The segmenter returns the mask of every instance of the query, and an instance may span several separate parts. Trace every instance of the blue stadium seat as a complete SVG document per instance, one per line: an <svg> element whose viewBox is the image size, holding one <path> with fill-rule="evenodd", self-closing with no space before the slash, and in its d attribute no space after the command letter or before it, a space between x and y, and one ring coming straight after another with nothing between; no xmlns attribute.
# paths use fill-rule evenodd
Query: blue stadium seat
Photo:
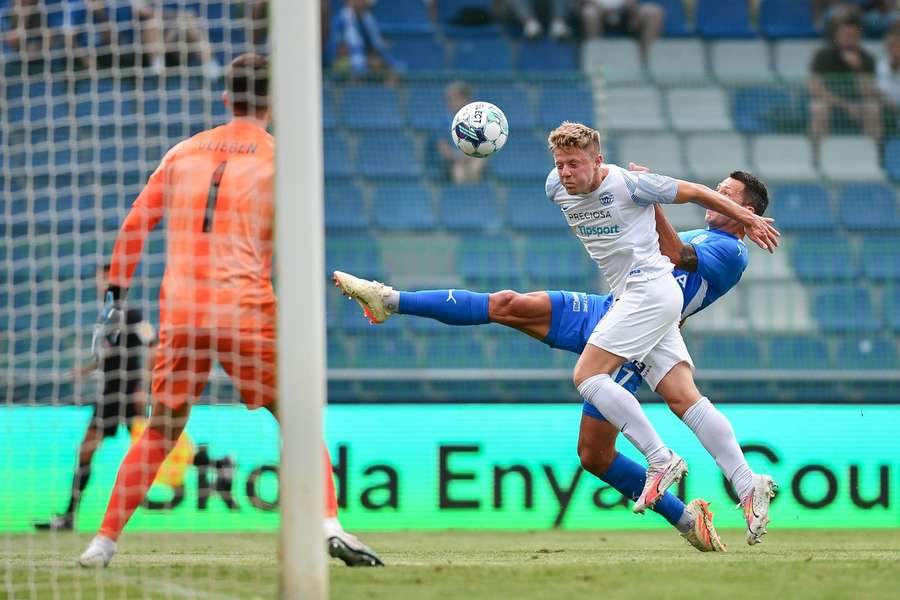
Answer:
<svg viewBox="0 0 900 600"><path fill-rule="evenodd" d="M430 194L423 186L417 183L392 183L382 185L375 189L373 196L373 207L375 223L379 227L390 230L407 229L425 231L436 228L437 221L432 207Z"/></svg>
<svg viewBox="0 0 900 600"><path fill-rule="evenodd" d="M491 367L502 369L545 369L555 367L555 357L556 351L534 339L513 330L491 330L488 338L493 345L493 352L489 352L488 359Z"/></svg>
<svg viewBox="0 0 900 600"><path fill-rule="evenodd" d="M884 291L884 301L883 305L886 323L896 332L900 332L900 285L892 285Z"/></svg>
<svg viewBox="0 0 900 600"><path fill-rule="evenodd" d="M860 183L842 186L838 193L838 204L841 221L849 230L877 230L882 231L900 229L900 217L897 210L897 197L893 187L882 184L864 184Z"/></svg>
<svg viewBox="0 0 900 600"><path fill-rule="evenodd" d="M759 10L759 29L763 36L774 38L797 37L813 37L818 35L814 25L812 5L812 0L762 0Z"/></svg>
<svg viewBox="0 0 900 600"><path fill-rule="evenodd" d="M418 0L394 0L387 2L379 2L374 5L371 12L378 22L380 30L385 34L398 33L431 33L433 29L425 3Z"/></svg>
<svg viewBox="0 0 900 600"><path fill-rule="evenodd" d="M329 368L347 368L350 364L351 358L351 353L347 342L341 333L329 331L327 338L327 364Z"/></svg>
<svg viewBox="0 0 900 600"><path fill-rule="evenodd" d="M875 315L871 295L867 289L847 286L830 286L822 289L816 293L813 302L813 314L823 330L827 332L871 332L879 329L879 323Z"/></svg>
<svg viewBox="0 0 900 600"><path fill-rule="evenodd" d="M481 341L481 336L470 328L455 330L446 330L425 335L425 365L429 368L479 368L487 366Z"/></svg>
<svg viewBox="0 0 900 600"><path fill-rule="evenodd" d="M524 179L533 179L539 177L546 177L553 165L552 157L547 149L545 141L536 137L526 136L517 136L513 133L502 150L490 159L489 167L495 176L502 179L517 181ZM543 189L542 184L539 189Z"/></svg>
<svg viewBox="0 0 900 600"><path fill-rule="evenodd" d="M895 182L900 182L900 138L894 138L887 141L884 151L884 167L891 180Z"/></svg>
<svg viewBox="0 0 900 600"><path fill-rule="evenodd" d="M784 125L785 115L792 111L792 97L789 90L781 87L762 86L736 88L732 93L731 112L736 128L743 133L771 133L778 132Z"/></svg>
<svg viewBox="0 0 900 600"><path fill-rule="evenodd" d="M542 85L538 103L539 126L544 129L551 129L560 125L564 120L589 124L594 124L594 106L592 94L590 87L585 81L567 85L565 93L561 93L558 87L551 85Z"/></svg>
<svg viewBox="0 0 900 600"><path fill-rule="evenodd" d="M577 47L573 42L555 41L549 38L535 40L524 40L519 46L518 58L516 64L519 71L550 71L556 73L563 71L578 71L578 64Z"/></svg>
<svg viewBox="0 0 900 600"><path fill-rule="evenodd" d="M398 129L403 127L405 123L404 114L401 109L397 92L392 88L382 86L367 85L355 87L344 87L341 105L341 120L348 127L360 129Z"/></svg>
<svg viewBox="0 0 900 600"><path fill-rule="evenodd" d="M453 115L450 114L445 100L443 84L411 84L407 87L408 106L412 108L409 112L409 121L412 126L420 129L445 131L448 138Z"/></svg>
<svg viewBox="0 0 900 600"><path fill-rule="evenodd" d="M793 238L791 252L792 265L798 278L803 281L821 281L828 282L854 279L859 273L859 267L857 258L847 238L842 235L824 234Z"/></svg>
<svg viewBox="0 0 900 600"><path fill-rule="evenodd" d="M516 184L509 187L506 205L507 222L513 227L520 230L560 230L566 226L566 222L559 208L547 199L544 189L544 182L540 180L535 180L531 183L525 184Z"/></svg>
<svg viewBox="0 0 900 600"><path fill-rule="evenodd" d="M752 338L744 336L723 336L706 337L700 344L697 363L708 369L757 369L762 367L761 360L761 351L759 343Z"/></svg>
<svg viewBox="0 0 900 600"><path fill-rule="evenodd" d="M355 350L355 356L349 365L354 368L413 368L422 365L415 346L408 337L397 332L369 326L361 316L360 320L367 326L365 332L352 338L348 337L348 341Z"/></svg>
<svg viewBox="0 0 900 600"><path fill-rule="evenodd" d="M346 140L343 136L335 134L335 135L326 136L324 142L324 170L326 178L343 177L352 177L355 173L352 158L348 144Z"/></svg>
<svg viewBox="0 0 900 600"><path fill-rule="evenodd" d="M862 245L860 254L863 273L866 277L877 281L894 280L900 280L900 240L894 235L865 236L862 241Z"/></svg>
<svg viewBox="0 0 900 600"><path fill-rule="evenodd" d="M771 338L768 344L769 368L777 370L807 370L826 369L831 368L827 344L821 338L806 336L791 336L785 335Z"/></svg>
<svg viewBox="0 0 900 600"><path fill-rule="evenodd" d="M663 28L663 32L666 37L681 37L693 34L693 27L689 24L687 19L683 0L642 0L642 2L661 5L665 10L665 20Z"/></svg>
<svg viewBox="0 0 900 600"><path fill-rule="evenodd" d="M465 71L487 72L498 71L512 71L512 62L510 48L505 39L491 36L484 38L465 38L457 39L454 46L452 68Z"/></svg>
<svg viewBox="0 0 900 600"><path fill-rule="evenodd" d="M465 17L467 12L470 19L474 18L473 13L477 11L489 19L493 13L492 0L441 0L438 4L438 20L445 24L455 24L459 23L460 19Z"/></svg>
<svg viewBox="0 0 900 600"><path fill-rule="evenodd" d="M895 339L881 336L849 336L840 340L838 345L837 356L838 367L843 369L862 370L884 370L897 371L898 359Z"/></svg>
<svg viewBox="0 0 900 600"><path fill-rule="evenodd" d="M592 261L588 260L581 244L571 235L544 235L525 239L523 265L528 276L539 285L554 289L585 289L587 280L595 271Z"/></svg>
<svg viewBox="0 0 900 600"><path fill-rule="evenodd" d="M429 72L442 70L445 65L445 48L431 35L418 35L416 36L405 36L395 37L390 40L391 53L400 61L405 69L410 72Z"/></svg>
<svg viewBox="0 0 900 600"><path fill-rule="evenodd" d="M696 7L696 28L699 35L709 38L742 38L755 36L755 32L750 23L750 11L749 0L733 0L726 2L719 0L699 0Z"/></svg>
<svg viewBox="0 0 900 600"><path fill-rule="evenodd" d="M480 86L476 89L474 96L479 100L489 102L501 108L508 120L510 132L520 131L537 127L537 121L530 100L528 87L520 84L507 84L502 86L498 85Z"/></svg>
<svg viewBox="0 0 900 600"><path fill-rule="evenodd" d="M520 270L514 246L508 236L461 237L457 251L457 271L465 278L478 280L502 278L510 278L518 276Z"/></svg>
<svg viewBox="0 0 900 600"><path fill-rule="evenodd" d="M502 219L495 192L487 184L469 184L465 185L449 185L441 188L439 199L439 211L441 224L448 229L461 231L472 230L481 230L487 232L499 230L502 224Z"/></svg>
<svg viewBox="0 0 900 600"><path fill-rule="evenodd" d="M814 230L831 229L836 227L837 223L831 209L827 190L824 186L817 184L784 184L774 186L769 195L777 200L772 203L771 211L780 229L787 230Z"/></svg>
<svg viewBox="0 0 900 600"><path fill-rule="evenodd" d="M357 185L347 182L338 181L334 182L326 182L325 193L325 224L327 228L336 230L355 229L368 229L371 222L362 190Z"/></svg>
<svg viewBox="0 0 900 600"><path fill-rule="evenodd" d="M390 135L369 133L360 136L357 156L360 170L364 176L375 179L419 178L422 174L422 167L421 162L415 152L415 145L412 139L407 135L391 131Z"/></svg>
<svg viewBox="0 0 900 600"><path fill-rule="evenodd" d="M385 273L382 265L381 252L376 240L372 238L355 234L351 235L342 235L332 234L326 236L326 249L325 253L326 265L326 271L329 275L333 270L345 271L366 279L383 279Z"/></svg>

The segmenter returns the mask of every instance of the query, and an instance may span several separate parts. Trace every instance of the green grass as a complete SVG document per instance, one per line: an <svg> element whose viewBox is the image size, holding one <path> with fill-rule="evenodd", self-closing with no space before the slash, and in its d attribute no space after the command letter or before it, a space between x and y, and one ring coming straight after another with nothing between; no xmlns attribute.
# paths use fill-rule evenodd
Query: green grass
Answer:
<svg viewBox="0 0 900 600"><path fill-rule="evenodd" d="M412 532L370 533L361 537L379 552L389 567L382 569L348 569L335 560L331 564L331 598L399 599L458 598L469 600L484 598L686 598L723 599L878 598L893 597L900 588L900 530L824 531L774 529L762 546L746 547L739 530L724 531L723 537L729 545L728 554L701 554L686 545L671 531L635 532L613 531L574 532L558 531L524 532ZM268 534L136 534L125 535L111 567L101 572L84 571L73 565L88 536L0 536L0 598L274 598L277 592L276 536Z"/></svg>

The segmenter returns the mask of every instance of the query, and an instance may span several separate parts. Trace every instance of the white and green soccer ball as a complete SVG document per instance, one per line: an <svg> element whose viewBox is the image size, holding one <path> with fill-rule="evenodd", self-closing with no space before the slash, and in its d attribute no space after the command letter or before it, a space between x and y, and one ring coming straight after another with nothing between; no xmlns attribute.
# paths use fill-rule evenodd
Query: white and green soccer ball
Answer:
<svg viewBox="0 0 900 600"><path fill-rule="evenodd" d="M484 158L500 150L506 143L509 134L507 118L501 109L494 105L486 102L477 101L468 104L459 110L453 120L451 131L452 138L456 146L466 155L478 158Z"/></svg>

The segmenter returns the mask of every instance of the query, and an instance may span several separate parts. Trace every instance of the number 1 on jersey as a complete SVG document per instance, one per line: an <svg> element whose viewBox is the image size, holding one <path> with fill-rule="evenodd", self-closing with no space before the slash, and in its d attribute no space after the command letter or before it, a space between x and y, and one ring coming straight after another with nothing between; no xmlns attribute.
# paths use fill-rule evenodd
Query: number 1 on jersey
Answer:
<svg viewBox="0 0 900 600"><path fill-rule="evenodd" d="M208 192L205 215L202 227L202 232L207 233L211 231L213 226L213 221L220 185L227 162L227 160L220 163L212 174L210 185Z"/></svg>

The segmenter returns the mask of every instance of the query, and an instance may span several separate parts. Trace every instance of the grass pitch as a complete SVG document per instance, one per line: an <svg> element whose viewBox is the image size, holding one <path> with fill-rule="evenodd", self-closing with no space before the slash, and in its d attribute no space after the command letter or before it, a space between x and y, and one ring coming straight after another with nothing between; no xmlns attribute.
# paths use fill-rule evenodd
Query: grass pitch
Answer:
<svg viewBox="0 0 900 600"><path fill-rule="evenodd" d="M900 587L900 530L820 531L773 529L763 545L748 548L739 530L722 532L730 551L726 554L701 554L686 545L673 531L418 532L371 533L360 536L381 554L388 566L382 569L350 569L333 560L331 564L331 598L397 599L566 598L578 597L633 598L784 599L893 598ZM89 535L27 535L0 537L0 598L276 598L278 581L275 534L147 534L133 533L124 537L112 565L104 571L84 571L74 564Z"/></svg>

